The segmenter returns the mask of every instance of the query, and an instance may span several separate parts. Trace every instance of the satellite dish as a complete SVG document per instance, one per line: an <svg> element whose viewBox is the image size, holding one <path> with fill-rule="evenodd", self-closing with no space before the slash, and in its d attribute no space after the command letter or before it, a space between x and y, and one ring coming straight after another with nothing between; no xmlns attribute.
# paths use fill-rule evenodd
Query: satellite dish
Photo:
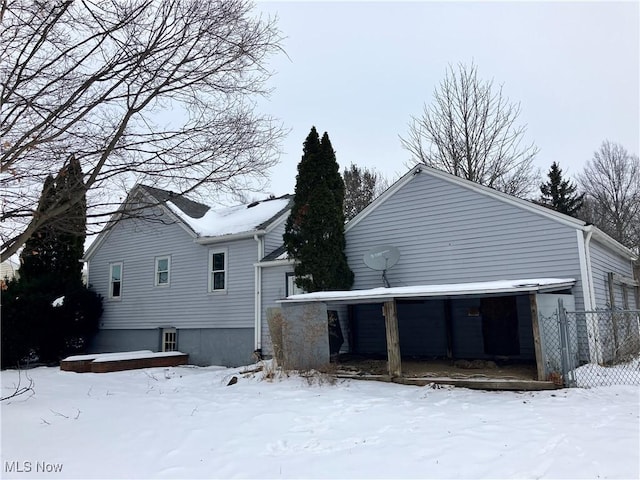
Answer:
<svg viewBox="0 0 640 480"><path fill-rule="evenodd" d="M386 287L390 287L389 283L386 276L386 271L392 267L398 262L400 255L398 248L390 245L382 245L370 249L364 254L363 259L364 263L370 268L374 270L382 271L382 277Z"/></svg>
<svg viewBox="0 0 640 480"><path fill-rule="evenodd" d="M386 270L394 266L398 261L400 257L400 253L397 247L386 245L370 248L364 255L363 259L365 264L370 268L374 270Z"/></svg>

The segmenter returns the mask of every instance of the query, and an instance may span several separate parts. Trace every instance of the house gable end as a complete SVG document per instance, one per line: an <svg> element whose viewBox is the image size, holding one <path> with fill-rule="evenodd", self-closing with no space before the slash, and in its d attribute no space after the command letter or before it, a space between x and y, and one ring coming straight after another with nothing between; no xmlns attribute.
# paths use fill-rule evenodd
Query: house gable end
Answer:
<svg viewBox="0 0 640 480"><path fill-rule="evenodd" d="M435 177L467 189L471 190L517 207L543 216L566 225L574 226L576 228L580 228L586 225L586 222L569 216L545 207L496 190L431 167L421 165L413 168L408 172L351 220L345 227L346 232L363 220L390 197L419 175L427 175Z"/></svg>
<svg viewBox="0 0 640 480"><path fill-rule="evenodd" d="M111 217L104 228L98 235L96 239L89 247L86 251L83 257L83 261L89 262L96 252L109 237L111 232L119 222L129 217L129 215L125 216L123 212L127 211L127 206L143 200L141 211L149 209L157 208L161 209L163 215L167 215L171 222L179 225L193 238L197 237L196 233L166 206L165 201L160 197L167 196L171 193L163 190L141 185L136 185L131 191L118 210ZM137 217L137 215L130 215L131 219ZM164 192L163 196L157 192Z"/></svg>
<svg viewBox="0 0 640 480"><path fill-rule="evenodd" d="M576 244L576 226L554 221L546 216L522 209L513 204L433 175L416 174L389 195L346 233L347 244L346 251L350 266L356 277L354 289L383 287L381 272L369 269L363 262L363 256L372 246L393 245L400 249L400 258L397 264L386 273L391 286L489 281L523 278L551 277L564 278L580 278L580 266Z"/></svg>

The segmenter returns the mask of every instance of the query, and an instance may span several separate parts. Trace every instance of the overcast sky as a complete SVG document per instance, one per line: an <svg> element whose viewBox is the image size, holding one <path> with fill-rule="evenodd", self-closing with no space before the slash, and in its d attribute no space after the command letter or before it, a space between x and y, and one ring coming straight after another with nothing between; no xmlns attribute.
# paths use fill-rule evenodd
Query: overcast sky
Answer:
<svg viewBox="0 0 640 480"><path fill-rule="evenodd" d="M526 142L533 142L541 149L534 163L546 173L553 160L559 162L565 173L577 175L605 138L622 144L632 153L639 154L640 70L640 2L424 2L387 2L258 2L256 10L278 16L287 55L271 59L270 66L276 73L269 83L275 89L269 100L260 103L260 109L280 119L290 131L284 143L281 163L271 171L271 192L279 195L294 192L296 168L302 154L302 144L314 124L320 133L328 132L342 170L351 163L376 169L391 179L406 172L410 154L400 146L399 135L406 135L411 116L419 115L451 64L475 62L480 78L503 84L503 93L522 107L518 123L527 126Z"/></svg>

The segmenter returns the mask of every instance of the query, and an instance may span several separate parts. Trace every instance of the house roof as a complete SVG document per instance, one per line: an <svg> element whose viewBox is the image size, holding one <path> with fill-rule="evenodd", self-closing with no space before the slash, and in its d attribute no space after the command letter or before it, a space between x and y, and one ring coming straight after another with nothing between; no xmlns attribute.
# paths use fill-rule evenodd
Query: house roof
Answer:
<svg viewBox="0 0 640 480"><path fill-rule="evenodd" d="M288 256L286 253L286 248L284 244L283 244L267 255L262 258L260 262L267 262L286 259Z"/></svg>
<svg viewBox="0 0 640 480"><path fill-rule="evenodd" d="M169 198L165 203L168 209L200 237L215 237L259 231L266 229L289 209L292 195L283 195L283 196L231 207L216 209L209 208L203 215L195 217L184 211L174 198Z"/></svg>
<svg viewBox="0 0 640 480"><path fill-rule="evenodd" d="M150 205L159 205L200 243L211 243L228 240L242 236L263 233L271 228L275 221L284 215L290 207L293 195L286 195L276 198L271 198L242 205L215 209L174 192L145 185L138 184L131 191L123 205L135 198L137 192L142 192L150 201ZM85 261L89 259L109 234L111 230L107 228L101 232L96 240L86 251L84 257ZM111 223L116 222L121 215L117 214L112 217Z"/></svg>
<svg viewBox="0 0 640 480"><path fill-rule="evenodd" d="M144 185L139 185L139 188L147 193L159 203L170 201L186 215L193 218L201 218L210 208L209 206L196 202L174 192L161 189Z"/></svg>
<svg viewBox="0 0 640 480"><path fill-rule="evenodd" d="M572 278L557 279L553 278L541 278L537 279L524 279L433 285L420 285L388 288L382 287L362 290L340 291L316 292L304 294L292 295L279 301L278 303L336 302L363 303L381 302L394 299L411 298L446 297L453 297L469 295L509 294L522 293L531 293L556 291L571 288L577 281Z"/></svg>
<svg viewBox="0 0 640 480"><path fill-rule="evenodd" d="M596 227L584 221L559 212L528 200L522 199L479 184L426 165L420 165L410 169L405 175L398 180L345 225L345 233L355 226L364 219L396 192L413 179L417 175L426 174L477 192L483 195L491 197L500 201L537 214L559 223L587 232L591 231L601 243L631 259L635 259L636 255L629 249Z"/></svg>

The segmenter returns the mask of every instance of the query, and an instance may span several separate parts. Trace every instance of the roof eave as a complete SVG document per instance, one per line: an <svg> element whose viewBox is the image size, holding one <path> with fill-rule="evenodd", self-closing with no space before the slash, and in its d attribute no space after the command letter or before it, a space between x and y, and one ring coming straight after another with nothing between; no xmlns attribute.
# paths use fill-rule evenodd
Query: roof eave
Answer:
<svg viewBox="0 0 640 480"><path fill-rule="evenodd" d="M254 266L261 267L271 267L291 265L295 265L295 260L287 258L288 259L279 259L263 261L255 263L254 262Z"/></svg>
<svg viewBox="0 0 640 480"><path fill-rule="evenodd" d="M253 230L244 232L208 237L208 236L196 238L195 243L202 245L208 245L221 243L243 239L252 238L256 236L263 236L267 232L263 229L258 230Z"/></svg>
<svg viewBox="0 0 640 480"><path fill-rule="evenodd" d="M332 298L328 297L315 297L290 299L288 298L277 300L276 303L305 303L314 302L337 303L357 303L374 301L377 302L383 302L395 299L418 298L451 298L474 295L487 295L527 293L542 293L567 289L571 288L575 285L576 281L573 279L561 282L545 285L534 284L528 285L522 285L500 288L480 288L461 291L453 290L447 291L425 292L386 292L384 289L374 293L363 293L368 291L364 290L362 295L347 295L343 297ZM346 291L350 293L358 291Z"/></svg>
<svg viewBox="0 0 640 480"><path fill-rule="evenodd" d="M586 232L593 232L593 237L600 241L601 243L615 251L627 257L632 261L636 261L639 257L633 251L616 240L595 226L593 225L586 225L582 230Z"/></svg>

